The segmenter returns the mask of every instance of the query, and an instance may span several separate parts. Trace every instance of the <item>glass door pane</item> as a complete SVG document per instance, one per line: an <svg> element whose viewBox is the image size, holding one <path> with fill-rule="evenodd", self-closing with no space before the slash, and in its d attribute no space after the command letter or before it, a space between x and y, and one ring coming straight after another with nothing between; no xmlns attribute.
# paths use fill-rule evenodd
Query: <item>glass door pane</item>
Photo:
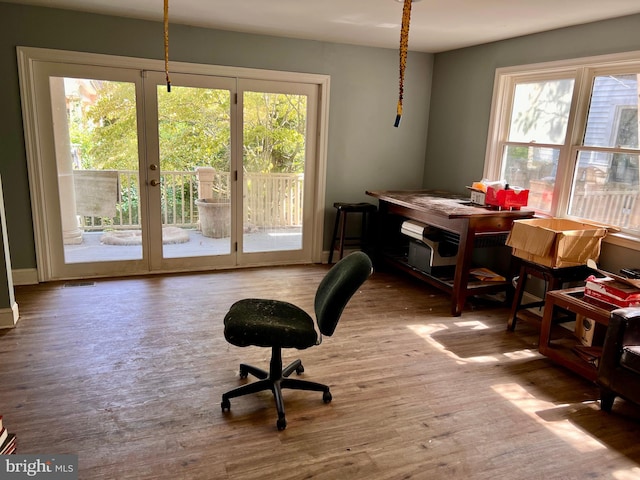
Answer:
<svg viewBox="0 0 640 480"><path fill-rule="evenodd" d="M150 270L198 269L219 266L231 266L235 264L235 236L233 231L232 176L232 147L235 79L203 75L175 74L171 75L171 92L167 91L165 76L162 72L146 72L144 84L146 110L145 115L147 160L146 165L150 222Z"/></svg>
<svg viewBox="0 0 640 480"><path fill-rule="evenodd" d="M64 260L66 264L131 260L143 259L138 176L138 146L135 84L129 82L53 76L49 77L61 222L64 250Z"/></svg>
<svg viewBox="0 0 640 480"><path fill-rule="evenodd" d="M258 91L243 91L243 253L299 250L303 248L302 238L305 185L304 180L307 150L307 112L308 98L305 94L273 93Z"/></svg>
<svg viewBox="0 0 640 480"><path fill-rule="evenodd" d="M229 255L231 251L231 135L230 116L231 92L227 89L181 86L172 85L170 93L164 85L157 85L158 109L159 156L161 175L161 201L163 258L191 257L206 255Z"/></svg>
<svg viewBox="0 0 640 480"><path fill-rule="evenodd" d="M142 85L139 73L126 69L40 61L33 63L33 96L30 107L36 127L37 155L29 162L35 180L31 188L37 200L33 202L39 257L39 274L46 280L56 279L135 274L146 270L148 252L145 246L145 194L139 180L141 111Z"/></svg>

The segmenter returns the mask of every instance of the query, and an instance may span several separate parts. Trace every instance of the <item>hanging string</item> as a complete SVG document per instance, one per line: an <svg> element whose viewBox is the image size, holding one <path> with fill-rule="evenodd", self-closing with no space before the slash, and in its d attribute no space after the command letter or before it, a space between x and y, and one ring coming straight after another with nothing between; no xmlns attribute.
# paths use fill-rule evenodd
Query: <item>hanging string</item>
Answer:
<svg viewBox="0 0 640 480"><path fill-rule="evenodd" d="M169 0L164 0L164 55L165 69L167 88L167 92L171 92L171 84L169 76L169 15L168 17Z"/></svg>
<svg viewBox="0 0 640 480"><path fill-rule="evenodd" d="M399 95L397 107L397 114L394 127L399 127L402 115L403 103L404 77L406 65L410 20L412 0L404 0L400 40L400 48L399 55L400 53L399 72Z"/></svg>

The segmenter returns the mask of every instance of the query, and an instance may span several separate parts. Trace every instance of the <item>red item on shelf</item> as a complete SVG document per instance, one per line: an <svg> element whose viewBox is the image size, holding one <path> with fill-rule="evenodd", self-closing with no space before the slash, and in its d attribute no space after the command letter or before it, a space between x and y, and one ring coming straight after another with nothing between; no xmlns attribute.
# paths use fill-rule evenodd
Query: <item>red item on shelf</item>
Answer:
<svg viewBox="0 0 640 480"><path fill-rule="evenodd" d="M485 202L488 205L497 206L503 208L508 208L519 209L520 207L527 206L528 200L529 190L525 189L496 189L493 187L489 186L486 193Z"/></svg>
<svg viewBox="0 0 640 480"><path fill-rule="evenodd" d="M598 278L592 275L587 278L585 289L585 295L607 303L620 308L635 306L640 305L640 290L631 286L617 281L611 278Z"/></svg>

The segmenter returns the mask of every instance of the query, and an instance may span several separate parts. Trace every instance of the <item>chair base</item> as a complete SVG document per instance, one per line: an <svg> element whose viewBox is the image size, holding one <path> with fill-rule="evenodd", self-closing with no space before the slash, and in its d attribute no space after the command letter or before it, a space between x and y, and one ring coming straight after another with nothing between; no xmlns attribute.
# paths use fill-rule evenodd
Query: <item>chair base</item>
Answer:
<svg viewBox="0 0 640 480"><path fill-rule="evenodd" d="M272 346L272 355L269 372L247 364L240 364L240 377L244 379L250 374L260 380L238 387L227 392L222 395L221 407L223 412L231 410L229 399L271 389L274 396L278 416L277 425L278 430L284 430L287 426L285 415L282 388L323 392L323 401L328 404L332 399L329 387L323 384L305 380L287 378L295 371L298 374L304 373L304 368L299 358L283 369L282 365L281 348Z"/></svg>

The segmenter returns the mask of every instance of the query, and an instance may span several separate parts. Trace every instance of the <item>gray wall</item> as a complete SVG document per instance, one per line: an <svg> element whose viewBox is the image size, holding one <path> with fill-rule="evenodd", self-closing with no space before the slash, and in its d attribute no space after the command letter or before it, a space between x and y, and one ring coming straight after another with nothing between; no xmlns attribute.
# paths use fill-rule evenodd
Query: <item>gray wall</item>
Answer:
<svg viewBox="0 0 640 480"><path fill-rule="evenodd" d="M372 201L364 192L373 189L420 189L423 175L433 59L431 54L409 53L406 72L404 116L400 128L394 128L398 86L398 54L396 50L373 48L236 33L175 25L170 25L170 59L177 61L323 74L331 75L325 227L325 248L328 247L334 212L331 204L336 201ZM0 99L0 174L4 179L6 211L12 265L14 269L34 268L36 264L17 70L16 46L27 46L159 59L163 58L163 29L160 23L36 7L0 3L0 64L2 92Z"/></svg>
<svg viewBox="0 0 640 480"><path fill-rule="evenodd" d="M501 67L629 51L640 50L640 14L568 28L442 53L435 55L425 172L423 184L424 188L441 188L465 194L465 186L482 178L495 70ZM640 253L605 244L603 248L601 264L615 272L622 266L640 266Z"/></svg>

